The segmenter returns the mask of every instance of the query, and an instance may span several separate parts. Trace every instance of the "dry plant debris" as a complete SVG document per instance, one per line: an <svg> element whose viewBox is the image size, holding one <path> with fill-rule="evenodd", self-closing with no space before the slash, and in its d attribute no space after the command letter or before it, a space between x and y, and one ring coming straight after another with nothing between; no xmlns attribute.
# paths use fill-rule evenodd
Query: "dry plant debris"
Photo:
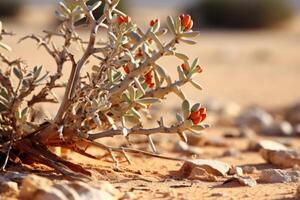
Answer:
<svg viewBox="0 0 300 200"><path fill-rule="evenodd" d="M49 146L66 148L91 158L97 158L86 151L89 147L96 147L108 152L101 157L110 156L118 166L117 155L121 153L130 164L128 153L138 153L167 159L180 160L183 159L157 155L155 144L152 139L152 135L157 133L178 134L185 142L187 130L198 134L209 126L202 123L206 117L206 109L198 103L191 105L180 88L188 82L200 91L201 86L192 79L197 75L202 73L203 69L198 63L197 58L190 61L188 56L177 50L176 46L183 43L190 45L196 44L193 38L200 34L192 30L193 22L190 16L184 14L175 18L167 17L167 28L161 27L159 19L152 20L146 32L142 31L126 14L116 8L120 0L110 0L96 1L93 5L87 0L64 0L59 2L59 7L55 14L62 22L56 30L44 31L43 37L34 34L23 37L19 42L29 39L33 40L50 55L56 64L56 72L46 72L42 66L27 66L21 59L9 60L4 54L0 54L1 67L0 76L0 151L7 156L1 166L4 171L8 161L16 163L40 163L46 165L67 176L78 177L77 173L90 176L90 172L86 170L81 166L65 160L49 151ZM161 103L169 93L176 93L182 101L182 112L176 115L177 122L170 126L165 125L163 118L158 119L158 126L151 128L143 128L142 112L149 112L151 105ZM109 146L102 143L97 139L117 136L118 134L127 138L137 135L143 135L147 137L153 152L147 152L129 147ZM174 56L184 63L178 67L178 80L172 80L165 66L160 66L157 62L161 57ZM40 103L59 103L59 108L54 118L39 122L36 105ZM2 42L3 37L12 34L3 29L0 23L0 47L11 52L11 48ZM83 39L78 32L78 26L88 28L90 32L88 40ZM67 67L72 67L66 85L61 82L63 71ZM54 93L55 88L65 88L65 93L60 103ZM93 11L104 3L103 15L98 19L94 18ZM70 49L71 45L77 45L83 52L77 59ZM168 32L172 35L172 39L165 42L160 38ZM58 44L53 41L54 36L63 39L62 43ZM99 38L99 31L106 33L106 37ZM90 66L90 60L94 60L97 64ZM83 73L83 69L92 68L87 73ZM77 25L80 20L85 24Z"/></svg>

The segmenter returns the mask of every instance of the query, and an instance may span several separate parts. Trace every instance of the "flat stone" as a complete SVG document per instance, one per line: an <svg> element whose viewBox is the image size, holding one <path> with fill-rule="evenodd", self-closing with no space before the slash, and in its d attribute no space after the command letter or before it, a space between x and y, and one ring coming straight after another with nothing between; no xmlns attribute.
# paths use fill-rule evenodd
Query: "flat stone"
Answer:
<svg viewBox="0 0 300 200"><path fill-rule="evenodd" d="M265 149L261 149L260 152L261 155L267 162L282 168L291 168L295 166L300 166L300 153L294 150L275 150Z"/></svg>
<svg viewBox="0 0 300 200"><path fill-rule="evenodd" d="M300 177L300 173L296 171L292 172L288 172L280 169L264 169L266 170L262 170L259 179L260 182L269 183L285 183L294 182L298 182Z"/></svg>
<svg viewBox="0 0 300 200"><path fill-rule="evenodd" d="M228 164L220 161L214 160L196 159L198 160L190 160L185 162L184 165L187 165L192 167L193 168L201 168L208 172L210 174L217 176L224 176L228 174L231 168L232 167Z"/></svg>
<svg viewBox="0 0 300 200"><path fill-rule="evenodd" d="M251 177L244 177L237 175L235 175L235 176L225 181L223 184L233 183L237 183L238 185L245 186L253 187L257 185L257 184L256 180Z"/></svg>

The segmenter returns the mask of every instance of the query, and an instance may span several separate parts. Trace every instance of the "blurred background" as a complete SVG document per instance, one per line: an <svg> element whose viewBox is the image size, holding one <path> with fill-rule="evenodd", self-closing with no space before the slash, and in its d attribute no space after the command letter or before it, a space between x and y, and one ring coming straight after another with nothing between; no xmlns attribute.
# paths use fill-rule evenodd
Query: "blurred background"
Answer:
<svg viewBox="0 0 300 200"><path fill-rule="evenodd" d="M197 45L191 46L182 45L178 50L188 53L192 59L198 56L205 72L196 80L206 88L201 92L190 91L190 86L187 86L187 94L194 101L205 101L209 99L217 99L223 101L231 101L243 106L256 104L267 107L283 106L296 102L300 99L300 14L300 0L150 0L121 0L121 8L131 16L135 22L146 29L150 20L158 18L165 22L167 15L175 16L181 13L191 13L195 24L195 29L201 31ZM57 0L0 0L0 16L6 29L16 32L15 38L6 38L7 42L13 47L14 51L9 57L23 57L30 65L42 64L51 70L52 62L44 51L36 50L36 45L31 41L25 42L21 45L16 44L17 38L33 33L41 34L42 30L54 28L57 23L54 13ZM181 64L179 60L173 59L164 59L160 61L176 78L176 66ZM170 101L166 106L173 105Z"/></svg>

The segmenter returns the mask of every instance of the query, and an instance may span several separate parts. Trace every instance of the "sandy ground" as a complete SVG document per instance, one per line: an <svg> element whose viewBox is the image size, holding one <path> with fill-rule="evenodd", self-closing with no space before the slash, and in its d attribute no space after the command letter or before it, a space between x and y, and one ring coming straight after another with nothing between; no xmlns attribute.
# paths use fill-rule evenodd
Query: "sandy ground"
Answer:
<svg viewBox="0 0 300 200"><path fill-rule="evenodd" d="M300 16L279 30L272 30L245 32L215 31L203 31L198 39L198 44L194 46L183 46L178 49L183 52L188 52L191 58L199 57L205 71L197 80L204 86L205 90L201 92L195 92L188 86L185 91L192 101L202 101L206 99L213 98L229 101L233 101L243 106L256 104L268 107L275 107L289 104L300 99L299 87L300 83ZM76 154L72 154L68 157L76 163L81 163L93 172L93 178L108 180L114 184L120 191L131 191L140 199L293 199L297 184L293 183L287 184L259 184L253 188L222 185L222 182L207 182L183 180L174 180L168 173L173 170L179 170L181 162L168 161L140 156L133 156L134 165L121 164L121 170L115 171L112 163L105 160L98 161L85 158ZM204 146L202 150L206 153L201 157L217 159L226 162L235 166L254 165L260 170L271 166L267 165L258 153L245 152L239 157L220 157L228 147ZM7 43L13 47L14 53L10 55L11 58L22 57L31 65L38 65L42 64L49 70L53 70L54 65L43 50L37 50L34 42L28 40L21 45L14 43L15 39L7 39ZM15 22L9 21L5 23L8 29L14 30L18 37L34 32L39 29L42 25L52 21L42 17L42 13L50 13L50 10L44 10L33 14L31 10L27 10L22 17ZM249 141L245 139L226 139L230 147L242 150L246 148ZM175 75L176 67L180 62L174 59L164 59L159 62L167 68L171 75ZM146 10L137 10L137 14L132 17L140 23L142 14L147 17L147 21L157 14ZM161 152L167 153L166 149L171 150L174 145L174 139L163 138ZM210 136L222 135L225 129L221 127L213 127L205 133ZM179 98L175 102L172 95L169 100L165 103L163 109L178 107L180 103ZM287 140L292 143L293 147L299 150L300 143L299 139L292 138ZM174 112L166 112L165 116L174 116ZM176 153L171 151L171 156L183 156ZM93 153L100 154L99 150L91 149ZM161 16L165 16L165 12L156 11ZM256 173L251 176L257 177ZM69 71L67 66L65 72Z"/></svg>

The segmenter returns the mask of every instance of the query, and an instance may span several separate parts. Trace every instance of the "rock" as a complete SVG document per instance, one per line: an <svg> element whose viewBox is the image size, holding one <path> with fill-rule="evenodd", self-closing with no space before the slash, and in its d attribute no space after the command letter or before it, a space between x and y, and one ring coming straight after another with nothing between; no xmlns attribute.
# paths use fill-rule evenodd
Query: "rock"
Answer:
<svg viewBox="0 0 300 200"><path fill-rule="evenodd" d="M224 138L222 137L216 136L212 136L214 137L206 137L205 140L204 145L208 146L223 147L227 147L228 145L228 144Z"/></svg>
<svg viewBox="0 0 300 200"><path fill-rule="evenodd" d="M257 167L251 166L243 166L242 168L244 173L247 174L253 174L258 172L259 171L255 168Z"/></svg>
<svg viewBox="0 0 300 200"><path fill-rule="evenodd" d="M272 124L273 124L274 119L273 118L270 114L261 108L257 107L250 107L241 114L236 118L236 124L240 127L250 127L254 129L255 130L261 130L262 128L270 126Z"/></svg>
<svg viewBox="0 0 300 200"><path fill-rule="evenodd" d="M132 200L137 199L137 198L134 193L130 192L126 192L122 198L120 199L123 200Z"/></svg>
<svg viewBox="0 0 300 200"><path fill-rule="evenodd" d="M29 199L42 200L66 200L70 199L91 200L111 200L116 199L116 195L119 193L114 189L112 185L107 182L100 182L97 185L98 189L86 183L78 181L71 182L65 181L58 183L54 184L53 182L48 179L44 178L34 175L30 175L23 179L20 194L20 198L25 200Z"/></svg>
<svg viewBox="0 0 300 200"><path fill-rule="evenodd" d="M239 157L241 154L242 153L238 150L233 148L232 148L225 150L225 151L222 156L227 157L227 156L230 157Z"/></svg>
<svg viewBox="0 0 300 200"><path fill-rule="evenodd" d="M294 132L293 126L288 122L286 121L283 121L279 122L275 122L272 124L266 127L262 128L263 129L259 132L262 134L269 136L291 136Z"/></svg>
<svg viewBox="0 0 300 200"><path fill-rule="evenodd" d="M298 124L294 126L294 133L299 136L300 136L300 124Z"/></svg>
<svg viewBox="0 0 300 200"><path fill-rule="evenodd" d="M287 110L285 115L285 119L294 125L296 124L300 124L300 103L296 103L298 104L293 105L289 108Z"/></svg>
<svg viewBox="0 0 300 200"><path fill-rule="evenodd" d="M300 184L297 188L295 197L296 199L300 199Z"/></svg>
<svg viewBox="0 0 300 200"><path fill-rule="evenodd" d="M185 162L182 167L183 169L187 168L190 169L199 168L203 169L209 174L216 176L224 176L228 174L231 168L231 166L226 163L220 161L212 160L196 159L198 160L190 160Z"/></svg>
<svg viewBox="0 0 300 200"><path fill-rule="evenodd" d="M209 196L214 197L221 197L228 196L226 194L222 193L213 193Z"/></svg>
<svg viewBox="0 0 300 200"><path fill-rule="evenodd" d="M282 183L295 182L299 181L300 175L300 173L295 171L293 172L289 172L279 169L264 169L266 170L262 170L259 179L260 182L269 183Z"/></svg>
<svg viewBox="0 0 300 200"><path fill-rule="evenodd" d="M237 103L232 102L228 102L227 104L226 102L222 109L221 114L227 117L236 117L240 114L241 110L240 104L239 106Z"/></svg>
<svg viewBox="0 0 300 200"><path fill-rule="evenodd" d="M4 180L2 178L0 181L0 193L18 193L19 189L18 188L18 184L16 182Z"/></svg>
<svg viewBox="0 0 300 200"><path fill-rule="evenodd" d="M28 175L28 176L24 178L21 185L20 194L20 198L25 200L27 199L31 199L33 194L37 192L40 188L47 188L52 185L52 182L48 179L35 175Z"/></svg>
<svg viewBox="0 0 300 200"><path fill-rule="evenodd" d="M263 148L263 149L274 150L287 150L287 147L284 145L280 143L274 141L268 140L261 140L259 141L250 141L248 146L248 150L251 151L258 151Z"/></svg>
<svg viewBox="0 0 300 200"><path fill-rule="evenodd" d="M252 139L253 138L257 135L256 134L254 130L250 128L244 127L242 128L241 128L239 133L239 137L244 138Z"/></svg>
<svg viewBox="0 0 300 200"><path fill-rule="evenodd" d="M182 141L178 141L177 143L176 141L175 147L175 151L180 152L189 153L187 154L201 155L203 154L203 150L201 148L188 145L188 144Z"/></svg>
<svg viewBox="0 0 300 200"><path fill-rule="evenodd" d="M230 168L229 174L232 175L237 175L242 177L244 174L243 173L243 169L240 167L235 167L231 169Z"/></svg>
<svg viewBox="0 0 300 200"><path fill-rule="evenodd" d="M297 165L300 166L300 153L296 151L292 150L275 150L265 149L261 149L260 152L261 155L267 162L282 168L291 168Z"/></svg>
<svg viewBox="0 0 300 200"><path fill-rule="evenodd" d="M256 180L251 177L244 177L236 175L235 176L225 181L223 184L233 183L237 183L242 186L246 186L253 187L257 185L257 184Z"/></svg>

